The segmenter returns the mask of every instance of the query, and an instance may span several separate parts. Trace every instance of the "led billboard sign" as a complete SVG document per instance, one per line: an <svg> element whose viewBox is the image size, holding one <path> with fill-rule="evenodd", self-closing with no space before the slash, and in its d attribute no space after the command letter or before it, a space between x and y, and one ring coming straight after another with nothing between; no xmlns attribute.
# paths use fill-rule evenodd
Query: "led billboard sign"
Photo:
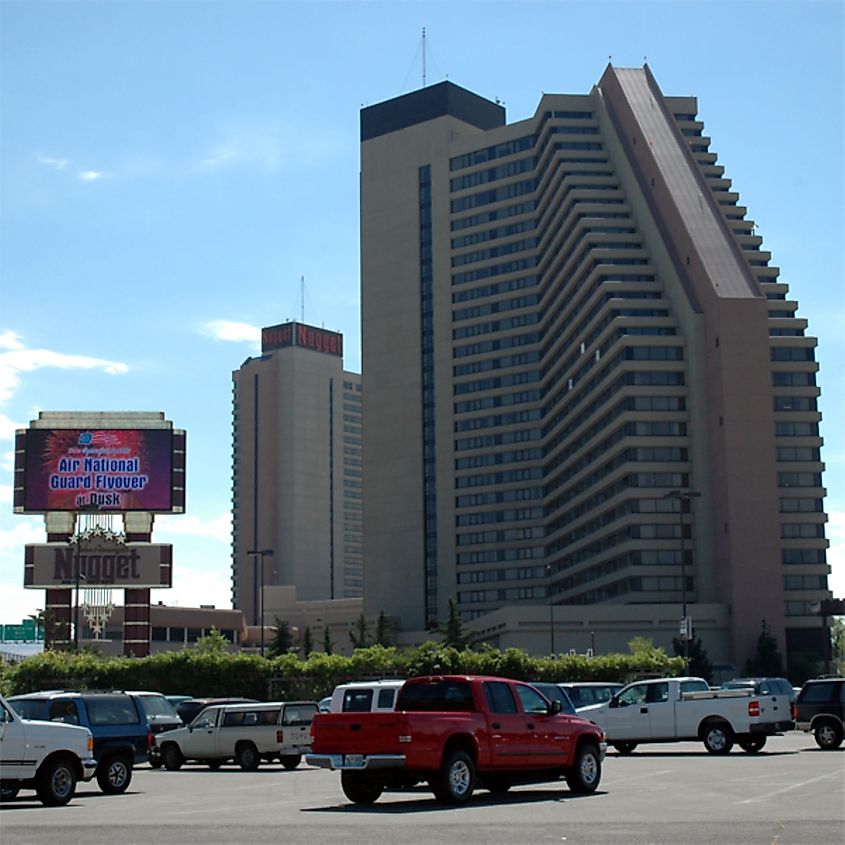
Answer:
<svg viewBox="0 0 845 845"><path fill-rule="evenodd" d="M174 443L172 429L51 429L31 428L26 431L25 446L23 503L22 512L77 511L123 512L128 511L170 512L173 508Z"/></svg>

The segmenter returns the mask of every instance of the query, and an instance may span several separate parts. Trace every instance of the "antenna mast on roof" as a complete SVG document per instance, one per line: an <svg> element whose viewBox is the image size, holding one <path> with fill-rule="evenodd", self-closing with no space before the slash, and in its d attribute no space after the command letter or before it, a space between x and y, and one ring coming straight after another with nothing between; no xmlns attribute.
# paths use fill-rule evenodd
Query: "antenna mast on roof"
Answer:
<svg viewBox="0 0 845 845"><path fill-rule="evenodd" d="M422 29L422 88L426 87L426 35L425 26Z"/></svg>
<svg viewBox="0 0 845 845"><path fill-rule="evenodd" d="M301 322L304 323L305 299L305 284L304 275L301 278Z"/></svg>

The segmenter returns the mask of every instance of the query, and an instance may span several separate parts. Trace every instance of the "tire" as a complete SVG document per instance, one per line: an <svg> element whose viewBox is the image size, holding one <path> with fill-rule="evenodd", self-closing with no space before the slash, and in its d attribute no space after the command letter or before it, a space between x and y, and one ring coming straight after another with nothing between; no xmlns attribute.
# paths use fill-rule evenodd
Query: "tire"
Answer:
<svg viewBox="0 0 845 845"><path fill-rule="evenodd" d="M372 805L381 795L384 790L384 784L372 777L349 771L341 771L341 784L343 792L351 802L361 805Z"/></svg>
<svg viewBox="0 0 845 845"><path fill-rule="evenodd" d="M151 768L158 769L162 767L163 763L160 754L155 757L150 757L149 762Z"/></svg>
<svg viewBox="0 0 845 845"><path fill-rule="evenodd" d="M165 768L169 771L178 771L182 766L184 762L184 758L178 745L172 742L163 745L162 754L162 760Z"/></svg>
<svg viewBox="0 0 845 845"><path fill-rule="evenodd" d="M442 803L451 804L462 804L468 802L474 790L476 777L475 766L471 756L463 750L454 750L446 754L440 769L431 784L436 799Z"/></svg>
<svg viewBox="0 0 845 845"><path fill-rule="evenodd" d="M707 751L714 754L726 754L730 752L734 742L734 735L729 725L725 722L712 722L704 726L701 737Z"/></svg>
<svg viewBox="0 0 845 845"><path fill-rule="evenodd" d="M302 757L301 753L294 755L280 755L280 762L286 770L293 770L300 764Z"/></svg>
<svg viewBox="0 0 845 845"><path fill-rule="evenodd" d="M126 791L132 779L132 764L124 755L110 755L103 758L97 766L97 780L102 792L106 794L120 794Z"/></svg>
<svg viewBox="0 0 845 845"><path fill-rule="evenodd" d="M218 770L221 768L223 760L218 759L205 760L208 767L212 770Z"/></svg>
<svg viewBox="0 0 845 845"><path fill-rule="evenodd" d="M623 755L629 755L634 751L638 744L637 742L623 741L612 743L612 744L616 751Z"/></svg>
<svg viewBox="0 0 845 845"><path fill-rule="evenodd" d="M45 761L37 772L35 782L37 795L44 806L64 806L74 797L77 780L77 774L73 762L66 758L60 757L56 759Z"/></svg>
<svg viewBox="0 0 845 845"><path fill-rule="evenodd" d="M254 771L258 769L260 762L260 757L256 748L252 742L241 742L236 747L236 761L243 771Z"/></svg>
<svg viewBox="0 0 845 845"><path fill-rule="evenodd" d="M20 788L16 786L4 786L0 788L0 802L10 801L16 798L19 793Z"/></svg>
<svg viewBox="0 0 845 845"><path fill-rule="evenodd" d="M819 747L823 750L835 750L843 743L843 731L842 726L831 720L824 720L817 725L814 730L814 737Z"/></svg>
<svg viewBox="0 0 845 845"><path fill-rule="evenodd" d="M575 763L571 770L567 772L566 777L567 784L572 792L584 794L594 792L598 787L601 777L601 758L598 748L590 742L581 744L576 753Z"/></svg>
<svg viewBox="0 0 845 845"><path fill-rule="evenodd" d="M736 740L738 745L747 753L758 753L766 744L767 740L767 736L754 736Z"/></svg>

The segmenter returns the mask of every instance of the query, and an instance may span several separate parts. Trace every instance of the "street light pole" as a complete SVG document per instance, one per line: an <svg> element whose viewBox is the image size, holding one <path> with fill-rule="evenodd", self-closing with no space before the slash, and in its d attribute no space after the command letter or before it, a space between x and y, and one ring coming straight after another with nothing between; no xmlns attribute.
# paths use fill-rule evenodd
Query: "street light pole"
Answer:
<svg viewBox="0 0 845 845"><path fill-rule="evenodd" d="M262 549L258 550L248 550L247 554L254 557L256 556L260 558L260 583L259 587L260 601L260 654L263 658L265 651L264 609L264 560L265 556L273 556L275 552L271 549Z"/></svg>
<svg viewBox="0 0 845 845"><path fill-rule="evenodd" d="M77 529L76 548L76 558L74 562L74 638L74 651L78 651L79 647L79 601L81 554L81 537Z"/></svg>
<svg viewBox="0 0 845 845"><path fill-rule="evenodd" d="M690 490L672 490L665 494L664 499L678 499L679 532L681 575L682 623L682 629L681 634L683 645L685 671L689 673L689 644L692 627L688 619L687 609L686 574L683 512L685 500L688 504L692 498L701 497L701 492Z"/></svg>
<svg viewBox="0 0 845 845"><path fill-rule="evenodd" d="M546 571L548 578L548 583L549 613L550 635L550 654L554 655L555 651L554 636L554 622L553 611L552 590L551 579L552 569L550 563L546 567Z"/></svg>

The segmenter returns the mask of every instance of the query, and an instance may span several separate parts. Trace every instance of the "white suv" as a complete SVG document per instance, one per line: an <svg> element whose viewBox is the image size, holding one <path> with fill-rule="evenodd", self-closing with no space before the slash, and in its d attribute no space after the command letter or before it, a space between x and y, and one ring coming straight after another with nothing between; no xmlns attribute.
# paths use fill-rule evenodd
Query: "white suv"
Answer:
<svg viewBox="0 0 845 845"><path fill-rule="evenodd" d="M329 712L375 712L392 711L399 691L404 684L404 680L379 680L366 682L355 682L339 685L333 691L329 705Z"/></svg>
<svg viewBox="0 0 845 845"><path fill-rule="evenodd" d="M89 781L94 775L97 765L93 753L93 736L87 728L59 723L23 720L0 695L0 797L5 801L15 798L21 788L35 789L39 799L44 805L55 806L67 804L74 797L77 781Z"/></svg>

